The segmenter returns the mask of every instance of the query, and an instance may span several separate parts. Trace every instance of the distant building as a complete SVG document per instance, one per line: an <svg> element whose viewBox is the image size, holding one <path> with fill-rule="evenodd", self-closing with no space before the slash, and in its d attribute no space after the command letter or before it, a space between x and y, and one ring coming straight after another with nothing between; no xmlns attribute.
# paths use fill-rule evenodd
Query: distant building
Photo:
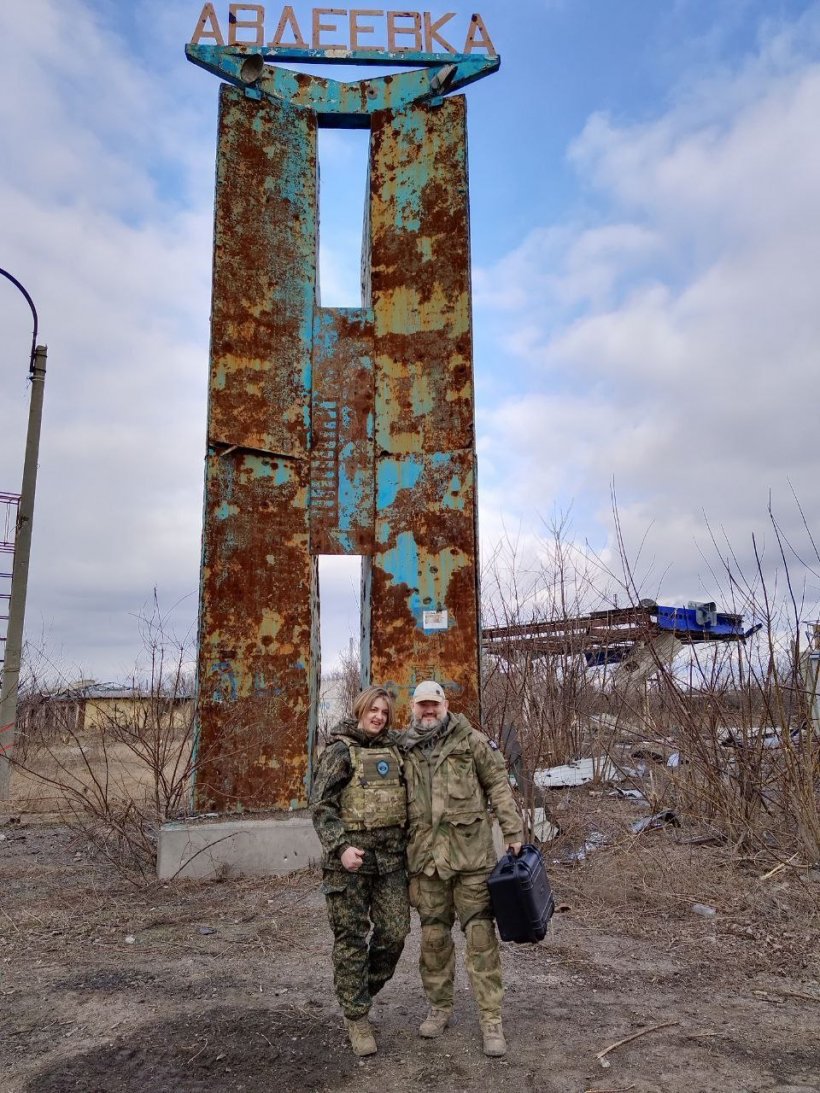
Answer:
<svg viewBox="0 0 820 1093"><path fill-rule="evenodd" d="M185 726L193 711L194 698L190 695L158 696L143 692L139 688L110 683L101 684L93 680L82 680L57 690L40 691L29 695L21 704L19 718L19 731L33 738L49 735L99 733L112 724L133 725L150 714L152 704L162 716L171 715L174 728ZM322 679L318 707L319 742L324 742L330 729L350 711L344 676L334 674Z"/></svg>
<svg viewBox="0 0 820 1093"><path fill-rule="evenodd" d="M184 727L192 713L193 697L189 695L154 695L140 690L138 686L126 687L116 684L101 684L93 680L83 680L58 690L43 691L28 695L21 704L19 718L19 732L32 737L54 734L100 733L113 724L136 725L150 717L170 718L170 725L175 729Z"/></svg>

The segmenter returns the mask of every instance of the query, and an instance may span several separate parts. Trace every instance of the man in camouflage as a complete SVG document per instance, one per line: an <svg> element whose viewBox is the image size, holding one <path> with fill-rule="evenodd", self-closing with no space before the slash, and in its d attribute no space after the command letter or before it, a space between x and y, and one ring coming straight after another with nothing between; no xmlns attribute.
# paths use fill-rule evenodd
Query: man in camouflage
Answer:
<svg viewBox="0 0 820 1093"><path fill-rule="evenodd" d="M339 723L331 732L331 741L321 756L311 798L313 822L322 846L323 886L330 925L334 935L333 959L334 983L354 1052L358 1055L371 1055L378 1049L367 1017L373 998L392 976L410 928L405 859L406 833L406 800L401 757L389 727L392 714L392 698L383 688L372 687L361 693L354 706L354 716ZM371 921L374 929L368 943Z"/></svg>
<svg viewBox="0 0 820 1093"><path fill-rule="evenodd" d="M421 681L414 691L412 723L399 741L405 760L408 806L408 867L410 875L410 901L419 913L422 929L419 968L430 1011L418 1030L422 1037L440 1037L452 1016L455 954L451 931L457 913L466 941L466 965L479 1010L485 1055L502 1057L506 1052L501 1016L503 990L499 949L491 910L487 879L496 861L487 806L489 802L500 825L506 845L517 854L521 850L522 826L511 791L505 765L495 744L471 726L463 715L450 713L443 689L434 681Z"/></svg>

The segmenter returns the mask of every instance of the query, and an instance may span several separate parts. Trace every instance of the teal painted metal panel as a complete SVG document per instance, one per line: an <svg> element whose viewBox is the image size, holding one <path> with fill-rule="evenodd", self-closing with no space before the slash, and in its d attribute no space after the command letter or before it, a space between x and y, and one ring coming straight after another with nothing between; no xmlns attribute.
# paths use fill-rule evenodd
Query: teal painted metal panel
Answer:
<svg viewBox="0 0 820 1093"><path fill-rule="evenodd" d="M252 100L226 85L220 96L209 405L200 608L199 679L199 763L196 792L198 808L227 810L305 804L306 744L319 680L317 569L309 549L310 446L313 326L315 307L317 224L316 118L308 112Z"/></svg>
<svg viewBox="0 0 820 1093"><path fill-rule="evenodd" d="M409 695L419 678L437 678L464 707L477 714L479 702L478 594L469 250L469 228L465 101L460 95L436 105L418 104L400 112L375 113L371 143L370 196L368 223L370 300L373 311L376 431L376 546L367 577L362 615L369 619L368 652L372 679L391 681L403 710L409 710Z"/></svg>
<svg viewBox="0 0 820 1093"><path fill-rule="evenodd" d="M338 51L205 45L199 44L185 47L189 60L241 88L252 98L275 100L315 111L321 127L368 128L373 112L385 110L399 112L414 103L425 101L441 101L442 96L463 88L497 70L500 64L499 57L407 52L380 52L377 59L368 51ZM271 65L270 61L277 62L367 64L409 66L420 70L352 82L343 82Z"/></svg>
<svg viewBox="0 0 820 1093"><path fill-rule="evenodd" d="M310 524L312 554L370 555L373 548L374 503L374 411L372 345L372 313L367 309L319 309L315 314L313 364Z"/></svg>

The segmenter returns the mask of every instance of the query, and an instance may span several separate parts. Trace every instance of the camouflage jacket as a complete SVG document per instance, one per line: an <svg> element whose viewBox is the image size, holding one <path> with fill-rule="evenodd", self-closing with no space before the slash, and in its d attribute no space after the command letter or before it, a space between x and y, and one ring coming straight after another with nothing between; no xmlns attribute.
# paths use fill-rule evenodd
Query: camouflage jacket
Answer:
<svg viewBox="0 0 820 1093"><path fill-rule="evenodd" d="M346 719L332 729L330 742L320 757L310 801L313 823L322 847L322 864L325 869L342 870L340 858L345 849L352 845L366 851L359 873L389 873L405 866L406 831L404 827L390 827L348 831L341 817L342 793L352 777L353 769L348 744L341 737L345 736L357 740L363 748L372 745L398 744L398 735L390 730L375 739L367 737L353 719Z"/></svg>
<svg viewBox="0 0 820 1093"><path fill-rule="evenodd" d="M512 794L504 761L498 750L484 734L474 729L463 715L451 713L445 731L426 748L423 743L398 744L404 753L408 798L408 867L411 874L436 872L445 879L461 872L477 872L489 869L496 863L488 802L499 822L506 843L522 840L522 824Z"/></svg>

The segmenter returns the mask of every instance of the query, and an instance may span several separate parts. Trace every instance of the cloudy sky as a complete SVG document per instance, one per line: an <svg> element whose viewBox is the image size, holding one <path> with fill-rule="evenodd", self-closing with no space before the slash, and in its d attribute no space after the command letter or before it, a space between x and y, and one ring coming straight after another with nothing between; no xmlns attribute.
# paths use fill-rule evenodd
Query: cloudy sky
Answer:
<svg viewBox="0 0 820 1093"><path fill-rule="evenodd" d="M480 518L484 553L512 538L526 566L538 566L549 524L568 514L566 536L617 568L611 498L614 485L625 543L644 594L672 603L721 597L720 553L750 570L753 534L772 565L776 555L767 513L769 499L797 556L812 562L795 495L815 535L820 492L817 456L820 220L820 3L778 0L489 0L480 9L502 59L502 71L469 89ZM35 299L49 356L26 631L66 678L120 679L130 673L140 649L137 618L154 593L180 637L195 630L204 448L217 80L183 58L202 5L194 0L29 0L4 10L4 64L0 78L0 264L24 283ZM359 134L323 133L323 304L343 305L356 281L366 150ZM26 421L30 313L15 287L0 280L0 491L19 490ZM358 580L355 563L323 562L323 647L330 662L357 628ZM794 572L812 602L820 598L817 561L806 570L793 558ZM474 4L448 3L464 25ZM265 5L272 32L282 5Z"/></svg>

